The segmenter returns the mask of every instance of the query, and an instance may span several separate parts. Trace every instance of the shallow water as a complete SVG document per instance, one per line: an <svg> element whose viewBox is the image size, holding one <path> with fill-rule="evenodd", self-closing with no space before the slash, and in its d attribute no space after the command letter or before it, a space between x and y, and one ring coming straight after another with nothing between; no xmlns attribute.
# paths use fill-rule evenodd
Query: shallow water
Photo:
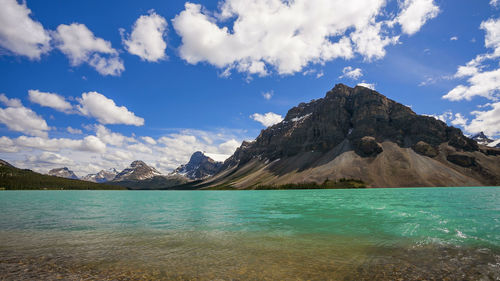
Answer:
<svg viewBox="0 0 500 281"><path fill-rule="evenodd" d="M198 280L418 280L500 280L500 188L490 187L468 188L426 188L402 189L253 191L0 191L0 278L10 280L66 279L71 280L149 280L153 279Z"/></svg>

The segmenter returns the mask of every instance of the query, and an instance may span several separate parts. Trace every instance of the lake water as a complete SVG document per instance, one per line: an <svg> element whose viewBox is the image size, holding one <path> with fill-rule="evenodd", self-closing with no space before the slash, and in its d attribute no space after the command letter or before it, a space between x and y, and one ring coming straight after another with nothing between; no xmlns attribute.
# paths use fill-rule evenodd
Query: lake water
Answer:
<svg viewBox="0 0 500 281"><path fill-rule="evenodd" d="M500 187L478 187L474 188L431 188L332 190L238 191L0 191L0 280L41 280L45 279L88 280L321 280L415 280L423 279L448 280L500 280Z"/></svg>

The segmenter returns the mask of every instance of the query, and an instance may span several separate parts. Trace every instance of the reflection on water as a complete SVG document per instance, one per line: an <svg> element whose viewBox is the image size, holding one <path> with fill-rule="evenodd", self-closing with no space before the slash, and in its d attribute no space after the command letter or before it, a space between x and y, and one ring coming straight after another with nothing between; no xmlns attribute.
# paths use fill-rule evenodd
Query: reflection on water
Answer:
<svg viewBox="0 0 500 281"><path fill-rule="evenodd" d="M200 192L37 192L0 193L0 280L307 280L500 280L500 189L465 189L426 189L310 191Z"/></svg>

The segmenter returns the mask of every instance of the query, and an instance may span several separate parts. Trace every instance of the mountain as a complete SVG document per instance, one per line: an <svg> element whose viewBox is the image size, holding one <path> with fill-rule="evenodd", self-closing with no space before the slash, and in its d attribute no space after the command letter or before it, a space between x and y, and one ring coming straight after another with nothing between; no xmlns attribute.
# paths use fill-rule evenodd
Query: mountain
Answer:
<svg viewBox="0 0 500 281"><path fill-rule="evenodd" d="M142 161L136 160L131 163L129 167L128 167L121 172L117 174L113 181L118 182L118 181L133 180L143 180L152 178L156 176L161 176L161 173L154 168L149 166Z"/></svg>
<svg viewBox="0 0 500 281"><path fill-rule="evenodd" d="M48 175L53 176L55 176L63 178L74 179L78 179L78 178L74 173L74 172L70 170L66 167L62 167L64 168L59 168L53 169L48 172Z"/></svg>
<svg viewBox="0 0 500 281"><path fill-rule="evenodd" d="M455 186L500 185L500 149L481 147L473 140L464 136L460 129L448 126L443 122L431 117L418 115L409 108L388 98L373 90L360 86L353 88L338 83L325 97L306 103L302 103L288 111L283 121L261 131L260 135L252 142L243 142L231 157L226 160L216 175L201 182L193 184L190 188L256 188L260 186L278 186L301 183L322 183L328 180L354 179L362 181L370 187Z"/></svg>
<svg viewBox="0 0 500 281"><path fill-rule="evenodd" d="M495 140L488 138L483 132L479 132L481 133L475 135L470 138L474 140L479 144L482 145L487 145Z"/></svg>
<svg viewBox="0 0 500 281"><path fill-rule="evenodd" d="M495 140L487 144L488 147L491 147L500 148L500 139L496 139L498 140Z"/></svg>
<svg viewBox="0 0 500 281"><path fill-rule="evenodd" d="M101 183L104 182L108 182L114 179L118 173L117 169L112 168L105 170L101 170L101 171L95 174L89 174L83 177L82 180L88 181Z"/></svg>
<svg viewBox="0 0 500 281"><path fill-rule="evenodd" d="M175 175L179 175L184 176L192 180L197 180L204 179L213 175L218 172L222 165L222 162L217 162L212 159L204 154L203 152L198 151L193 153L188 163L180 166L171 174Z"/></svg>
<svg viewBox="0 0 500 281"><path fill-rule="evenodd" d="M71 179L55 176L43 175L27 169L19 169L0 159L0 189L28 189L32 190L39 189L70 189L81 190L86 189L97 190L120 189L127 189L123 187L89 182L75 179Z"/></svg>

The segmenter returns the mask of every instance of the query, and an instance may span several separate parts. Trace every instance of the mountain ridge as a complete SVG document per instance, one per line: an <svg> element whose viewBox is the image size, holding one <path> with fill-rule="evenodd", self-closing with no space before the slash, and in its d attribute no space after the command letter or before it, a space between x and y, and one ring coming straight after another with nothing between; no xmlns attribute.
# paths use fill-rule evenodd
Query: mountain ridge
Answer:
<svg viewBox="0 0 500 281"><path fill-rule="evenodd" d="M224 186L231 188L246 188L261 185L285 184L303 182L315 182L320 183L327 179L349 178L362 180L372 187L487 185L496 185L500 183L500 159L496 156L498 151L492 148L480 147L475 141L463 135L460 129L448 126L443 122L431 117L418 115L409 108L388 98L377 92L361 86L352 88L342 84L338 84L323 97L308 103L302 103L288 111L283 121L263 130L253 142L244 142L224 163L219 173L194 187L201 188Z"/></svg>

